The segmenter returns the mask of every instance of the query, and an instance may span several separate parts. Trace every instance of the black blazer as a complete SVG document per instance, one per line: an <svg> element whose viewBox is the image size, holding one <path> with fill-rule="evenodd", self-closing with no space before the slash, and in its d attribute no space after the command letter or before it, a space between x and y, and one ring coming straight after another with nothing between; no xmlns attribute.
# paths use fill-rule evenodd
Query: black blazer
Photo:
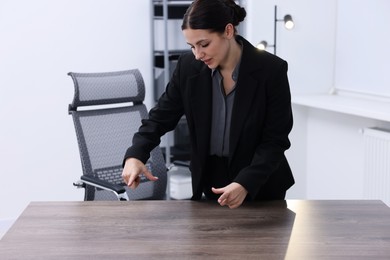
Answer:
<svg viewBox="0 0 390 260"><path fill-rule="evenodd" d="M281 191L285 191L294 184L294 178L283 152L291 146L287 135L291 132L293 122L291 106L291 99L287 74L287 62L267 52L258 50L240 35L236 39L243 43L243 50L236 89L231 121L231 126L229 164L229 175L232 181L239 183L246 188L251 199L266 199L269 193ZM160 143L160 137L175 128L182 115L186 115L191 141L191 159L190 168L192 176L193 199L200 199L203 191L202 176L206 173L205 164L209 153L212 99L212 87L211 70L202 62L195 59L193 54L190 52L180 57L172 77L163 94L155 107L150 110L148 120L143 120L139 132L134 135L133 144L126 152L125 158L132 157L138 158L145 163L149 157L150 151Z"/></svg>

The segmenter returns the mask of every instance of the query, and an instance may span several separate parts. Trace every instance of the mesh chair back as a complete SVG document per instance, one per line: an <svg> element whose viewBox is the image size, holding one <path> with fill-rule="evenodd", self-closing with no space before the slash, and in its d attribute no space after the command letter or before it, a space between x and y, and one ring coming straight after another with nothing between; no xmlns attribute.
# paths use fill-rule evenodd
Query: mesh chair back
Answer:
<svg viewBox="0 0 390 260"><path fill-rule="evenodd" d="M145 94L144 82L138 69L125 71L97 73L69 73L73 80L75 89L74 99L69 108L69 112L73 117L79 148L83 172L84 175L91 175L116 184L124 184L121 176L122 170L121 164L126 150L131 143L133 135L137 132L142 120L147 117L147 111L143 102ZM167 177L165 162L160 148L156 147L152 152L147 165L153 173L159 180L155 182L143 181L136 190L126 189L130 200L145 199L164 199L166 192ZM116 196L111 192L94 188L87 185L85 192L85 200L117 200Z"/></svg>

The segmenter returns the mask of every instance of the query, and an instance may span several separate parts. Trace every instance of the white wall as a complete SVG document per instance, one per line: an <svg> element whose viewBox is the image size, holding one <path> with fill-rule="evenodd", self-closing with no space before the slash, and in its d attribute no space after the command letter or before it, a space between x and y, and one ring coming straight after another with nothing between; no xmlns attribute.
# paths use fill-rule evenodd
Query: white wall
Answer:
<svg viewBox="0 0 390 260"><path fill-rule="evenodd" d="M344 0L338 2L338 21L336 58L335 88L357 91L369 94L384 95L390 98L390 77L385 77L389 73L390 47L390 32L389 28L390 22L390 1L386 0L362 1L364 0ZM343 14L348 13L348 15Z"/></svg>
<svg viewBox="0 0 390 260"><path fill-rule="evenodd" d="M83 200L83 191L75 188L71 185L82 174L76 138L71 117L67 113L67 106L72 100L74 88L71 78L66 74L70 71L81 72L96 72L139 68L145 77L146 86L151 87L152 56L151 51L151 1L123 0L112 1L108 0L37 0L33 1L25 0L2 0L0 4L0 125L0 219L15 219L30 201L43 200ZM152 103L152 97L148 97L148 103Z"/></svg>
<svg viewBox="0 0 390 260"><path fill-rule="evenodd" d="M271 46L273 43L274 15L274 6L277 5L278 9L278 19L283 19L284 15L288 14L292 15L295 25L294 30L286 30L281 22L277 22L277 55L289 62L289 78L292 92L297 94L302 93L318 93L325 92L333 85L336 27L336 6L337 0L312 1L310 0L269 0L265 1L251 0L247 0L247 37L254 45L265 39ZM267 50L273 54L272 47Z"/></svg>

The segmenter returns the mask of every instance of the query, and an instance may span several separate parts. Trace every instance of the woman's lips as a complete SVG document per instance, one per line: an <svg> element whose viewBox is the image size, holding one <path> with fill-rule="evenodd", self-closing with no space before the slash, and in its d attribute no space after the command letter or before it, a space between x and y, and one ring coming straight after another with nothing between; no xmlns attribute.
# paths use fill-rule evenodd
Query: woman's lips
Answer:
<svg viewBox="0 0 390 260"><path fill-rule="evenodd" d="M211 58L209 59L203 60L203 62L207 65L209 65L210 64L212 59Z"/></svg>

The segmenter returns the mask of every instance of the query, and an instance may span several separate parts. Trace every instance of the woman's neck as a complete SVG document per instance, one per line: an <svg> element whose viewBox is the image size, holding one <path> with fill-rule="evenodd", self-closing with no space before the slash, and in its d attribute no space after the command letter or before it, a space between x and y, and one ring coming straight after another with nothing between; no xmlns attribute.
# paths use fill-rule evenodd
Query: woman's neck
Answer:
<svg viewBox="0 0 390 260"><path fill-rule="evenodd" d="M231 47L228 54L227 55L227 60L225 64L226 65L220 66L220 71L225 71L232 72L235 68L240 60L242 52L242 47L233 37Z"/></svg>

